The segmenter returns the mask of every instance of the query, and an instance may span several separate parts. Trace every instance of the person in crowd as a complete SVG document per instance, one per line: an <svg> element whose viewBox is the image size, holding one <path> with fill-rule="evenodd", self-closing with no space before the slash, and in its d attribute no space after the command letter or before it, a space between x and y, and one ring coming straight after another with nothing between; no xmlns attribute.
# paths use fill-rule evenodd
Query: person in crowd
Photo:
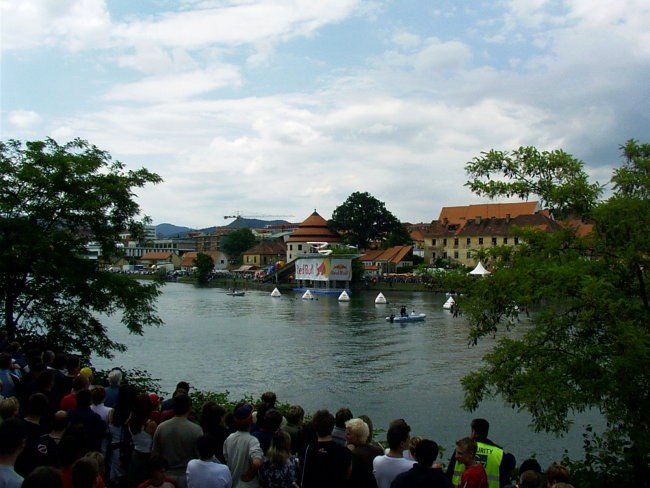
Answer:
<svg viewBox="0 0 650 488"><path fill-rule="evenodd" d="M317 436L317 441L307 446L304 456L301 488L316 488L345 487L351 471L351 451L333 440L332 433L335 423L335 418L326 408L318 411L313 415L311 424Z"/></svg>
<svg viewBox="0 0 650 488"><path fill-rule="evenodd" d="M200 422L200 425L204 434L208 434L214 437L217 442L216 456L219 461L224 464L226 463L223 453L223 445L226 439L231 432L226 428L224 419L226 412L225 408L214 401L207 401L202 407Z"/></svg>
<svg viewBox="0 0 650 488"><path fill-rule="evenodd" d="M361 419L367 424L369 431L368 444L378 447L383 450L384 448L374 437L374 426L371 418L367 414L363 414L358 417Z"/></svg>
<svg viewBox="0 0 650 488"><path fill-rule="evenodd" d="M291 453L295 455L303 451L304 447L302 432L304 421L304 409L299 405L291 405L287 411L286 416L286 424L280 428L290 434L291 442Z"/></svg>
<svg viewBox="0 0 650 488"><path fill-rule="evenodd" d="M2 394L6 399L18 395L18 386L20 381L11 368L12 362L11 354L2 352L4 353L0 353L0 379L3 385Z"/></svg>
<svg viewBox="0 0 650 488"><path fill-rule="evenodd" d="M414 453L417 446L421 440L424 439L420 436L412 436L409 441L408 449L404 450L403 454L404 458L415 462L415 457Z"/></svg>
<svg viewBox="0 0 650 488"><path fill-rule="evenodd" d="M161 455L169 464L168 474L176 478L178 488L184 488L186 484L186 475L187 463L198 455L196 445L198 438L202 436L203 432L200 426L189 419L192 405L192 401L188 395L180 394L174 397L173 408L174 416L158 425L153 436L152 454Z"/></svg>
<svg viewBox="0 0 650 488"><path fill-rule="evenodd" d="M113 408L116 404L117 398L119 393L119 389L122 381L123 375L122 371L118 368L113 368L109 373L107 377L108 385L105 389L104 405L109 408Z"/></svg>
<svg viewBox="0 0 650 488"><path fill-rule="evenodd" d="M276 409L271 409L266 411L259 426L258 430L252 432L252 435L257 438L265 456L270 447L273 436L280 426L282 424L283 418L282 414Z"/></svg>
<svg viewBox="0 0 650 488"><path fill-rule="evenodd" d="M234 409L233 416L237 427L237 431L229 435L223 446L225 459L231 472L233 483L233 488L244 487L256 488L260 486L257 474L263 463L263 453L258 441L259 440L250 434L250 429L253 422L253 406L248 403L240 403Z"/></svg>
<svg viewBox="0 0 650 488"><path fill-rule="evenodd" d="M458 484L458 488L488 488L488 479L484 465L476 461L477 443L472 437L467 437L461 439L456 442L455 453L456 462L465 466Z"/></svg>
<svg viewBox="0 0 650 488"><path fill-rule="evenodd" d="M85 454L85 457L91 458L96 462L97 466L98 478L97 482L98 488L103 488L106 486L104 480L104 475L106 471L105 457L101 452L97 451L90 451Z"/></svg>
<svg viewBox="0 0 650 488"><path fill-rule="evenodd" d="M11 396L0 400L0 421L4 421L18 416L20 409L20 404L18 400L15 396Z"/></svg>
<svg viewBox="0 0 650 488"><path fill-rule="evenodd" d="M258 473L261 488L292 488L296 487L299 479L299 462L297 457L291 454L291 436L285 431L280 429L274 433L267 457L264 462Z"/></svg>
<svg viewBox="0 0 650 488"><path fill-rule="evenodd" d="M480 462L485 468L488 478L489 488L502 488L510 483L510 473L515 469L516 461L514 456L506 451L487 437L489 432L489 423L486 419L478 418L472 420L470 430L470 437L476 441L477 445L477 456ZM447 474L451 479L453 484L457 486L463 471L464 467L458 464L454 456L452 456L447 469Z"/></svg>
<svg viewBox="0 0 650 488"><path fill-rule="evenodd" d="M72 468L77 459L81 458L83 454L81 444L78 433L69 428L58 446L58 450L60 465L60 471L64 488L73 488L72 477Z"/></svg>
<svg viewBox="0 0 650 488"><path fill-rule="evenodd" d="M69 420L71 426L80 427L83 433L83 452L94 451L100 451L102 448L102 444L107 435L108 430L106 422L103 421L100 416L91 409L91 393L87 390L80 390L76 396L76 406L69 411Z"/></svg>
<svg viewBox="0 0 650 488"><path fill-rule="evenodd" d="M260 402L257 408L253 413L253 424L251 428L251 433L260 428L266 411L276 408L277 398L276 392L268 391L262 394L260 398ZM283 426L286 422L283 418Z"/></svg>
<svg viewBox="0 0 650 488"><path fill-rule="evenodd" d="M29 398L23 419L25 423L26 440L25 447L16 460L15 469L21 476L26 477L37 465L36 450L37 442L41 435L45 435L46 431L43 427L40 422L42 415L47 411L48 399L43 393L35 393Z"/></svg>
<svg viewBox="0 0 650 488"><path fill-rule="evenodd" d="M343 446L347 445L346 444L346 422L354 417L350 409L346 407L343 407L336 411L335 418L335 425L332 432L332 439L336 442Z"/></svg>
<svg viewBox="0 0 650 488"><path fill-rule="evenodd" d="M137 488L177 488L177 483L175 478L167 475L168 462L164 458L158 455L152 455L148 462L147 467L149 479L140 484Z"/></svg>
<svg viewBox="0 0 650 488"><path fill-rule="evenodd" d="M147 479L147 461L151 455L153 442L153 436L157 427L157 423L150 418L152 406L148 393L137 394L127 426L133 445L133 449L127 475L128 486L137 486Z"/></svg>
<svg viewBox="0 0 650 488"><path fill-rule="evenodd" d="M96 385L91 391L91 404L90 409L98 415L99 415L102 420L108 424L108 415L111 409L111 408L105 405L106 389L100 385Z"/></svg>
<svg viewBox="0 0 650 488"><path fill-rule="evenodd" d="M368 443L370 430L366 422L360 418L354 418L346 421L346 437L347 447L351 450L352 456L349 483L350 487L365 488L376 488L377 484L373 472L373 461L375 457L383 455L384 452L382 448Z"/></svg>
<svg viewBox="0 0 650 488"><path fill-rule="evenodd" d="M388 452L381 456L375 457L373 461L373 473L377 482L378 488L389 488L392 482L398 474L409 470L413 466L414 461L404 458L403 453L408 448L410 439L410 427L402 418L391 422L387 432L386 439L388 446Z"/></svg>
<svg viewBox="0 0 650 488"><path fill-rule="evenodd" d="M173 393L171 398L167 399L162 402L161 409L163 412L168 411L173 411L173 400L175 396L180 394L189 395L190 390L190 386L189 382L183 380L178 382Z"/></svg>
<svg viewBox="0 0 650 488"><path fill-rule="evenodd" d="M55 413L52 424L52 428L48 434L40 436L36 443L35 453L34 455L36 464L41 465L51 466L56 468L60 467L58 447L62 439L69 424L69 420L68 411L60 410Z"/></svg>
<svg viewBox="0 0 650 488"><path fill-rule="evenodd" d="M526 470L521 473L517 484L517 488L545 488L546 484L544 478L541 473L537 472L533 470Z"/></svg>
<svg viewBox="0 0 650 488"><path fill-rule="evenodd" d="M14 468L17 458L24 449L26 440L26 433L24 420L16 418L10 418L0 423L0 485L4 488L20 488L23 482L23 477L16 472Z"/></svg>
<svg viewBox="0 0 650 488"><path fill-rule="evenodd" d="M106 462L109 482L112 486L116 486L121 483L126 475L128 466L126 465L131 453L126 454L130 446L130 440L127 425L135 399L136 391L134 387L127 384L120 386L115 407L109 412L108 421L108 432L109 444L107 450L107 460Z"/></svg>
<svg viewBox="0 0 650 488"><path fill-rule="evenodd" d="M232 484L232 478L229 468L225 465L218 462L215 457L218 444L216 439L213 436L204 434L197 439L197 450L199 454L199 458L190 460L187 465L186 474L187 484L188 488L231 488Z"/></svg>
<svg viewBox="0 0 650 488"><path fill-rule="evenodd" d="M78 375L72 379L72 391L63 396L60 402L59 407L60 409L69 411L73 409L77 406L77 395L80 391L84 391L89 389L89 385L88 378L82 375Z"/></svg>
<svg viewBox="0 0 650 488"><path fill-rule="evenodd" d="M570 473L567 467L557 463L553 463L545 470L544 474L548 484L549 488L552 487L558 483L564 482L565 483L569 483L570 479Z"/></svg>
<svg viewBox="0 0 650 488"><path fill-rule="evenodd" d="M542 470L541 466L538 461L534 458L528 458L522 462L518 469L518 480L525 471L533 471L537 473L542 474ZM516 488L516 483L506 485L506 488Z"/></svg>
<svg viewBox="0 0 650 488"><path fill-rule="evenodd" d="M30 474L23 480L22 488L63 488L63 481L59 472L57 469L51 466L39 466L30 472Z"/></svg>
<svg viewBox="0 0 650 488"><path fill-rule="evenodd" d="M439 450L437 443L428 439L422 439L414 447L413 454L416 462L411 469L396 476L390 486L392 488L452 488L451 483L442 470L433 467L434 463L438 456Z"/></svg>
<svg viewBox="0 0 650 488"><path fill-rule="evenodd" d="M72 488L98 488L99 468L96 461L89 457L83 457L76 460L72 466L71 471Z"/></svg>

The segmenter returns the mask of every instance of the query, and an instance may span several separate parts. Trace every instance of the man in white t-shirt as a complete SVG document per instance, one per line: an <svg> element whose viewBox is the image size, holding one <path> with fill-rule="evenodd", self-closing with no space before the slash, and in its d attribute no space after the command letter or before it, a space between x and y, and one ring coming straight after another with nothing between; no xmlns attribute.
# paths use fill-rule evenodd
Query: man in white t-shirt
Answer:
<svg viewBox="0 0 650 488"><path fill-rule="evenodd" d="M405 459L403 455L404 450L408 449L410 437L410 426L402 419L391 422L387 434L387 442L389 447L388 451L385 455L375 457L373 461L373 473L377 482L378 488L389 488L392 482L398 474L410 470L414 463L414 460Z"/></svg>
<svg viewBox="0 0 650 488"><path fill-rule="evenodd" d="M229 468L225 465L219 463L215 457L218 442L217 439L210 435L202 435L197 441L197 448L200 458L189 461L186 473L187 484L188 488L231 488L232 484L232 478Z"/></svg>
<svg viewBox="0 0 650 488"><path fill-rule="evenodd" d="M252 422L253 405L242 403L236 406L234 410L233 416L237 426L237 431L229 435L225 441L223 447L223 452L233 480L233 488L243 487L254 488L259 488L259 481L257 476L257 472L263 464L263 452L260 446L259 440L249 433Z"/></svg>

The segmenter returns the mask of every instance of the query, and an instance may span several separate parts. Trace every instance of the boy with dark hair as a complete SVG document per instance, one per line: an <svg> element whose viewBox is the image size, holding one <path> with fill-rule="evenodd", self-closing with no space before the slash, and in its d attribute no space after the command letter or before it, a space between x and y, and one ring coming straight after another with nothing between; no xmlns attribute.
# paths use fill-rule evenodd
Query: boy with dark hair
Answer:
<svg viewBox="0 0 650 488"><path fill-rule="evenodd" d="M217 439L210 435L202 435L197 441L197 448L200 458L189 461L186 472L187 484L188 488L230 488L232 484L232 478L228 467L217 462L215 456L218 446Z"/></svg>
<svg viewBox="0 0 650 488"><path fill-rule="evenodd" d="M138 488L177 488L177 484L175 479L166 475L168 464L163 457L156 455L152 455L147 464L147 470L149 475L149 479L138 486Z"/></svg>
<svg viewBox="0 0 650 488"><path fill-rule="evenodd" d="M15 472L14 467L17 458L24 448L26 440L26 431L23 419L11 418L0 423L0 486L7 488L20 488L23 482L23 477Z"/></svg>
<svg viewBox="0 0 650 488"><path fill-rule="evenodd" d="M373 463L373 473L377 482L378 488L389 488L394 479L400 474L411 469L414 463L412 460L405 459L403 455L404 451L409 448L410 432L410 427L404 420L401 419L391 422L387 434L388 451L385 455L374 458Z"/></svg>
<svg viewBox="0 0 650 488"><path fill-rule="evenodd" d="M331 434L335 423L335 417L327 410L323 409L316 412L312 419L312 426L317 435L317 442L307 446L305 453L301 488L325 488L346 486L351 470L351 454L350 450L334 441Z"/></svg>
<svg viewBox="0 0 650 488"><path fill-rule="evenodd" d="M411 469L398 475L391 484L391 488L452 488L451 482L440 469L433 468L433 463L437 459L439 450L438 446L434 441L427 439L422 439L416 446L414 450L414 455L416 462Z"/></svg>

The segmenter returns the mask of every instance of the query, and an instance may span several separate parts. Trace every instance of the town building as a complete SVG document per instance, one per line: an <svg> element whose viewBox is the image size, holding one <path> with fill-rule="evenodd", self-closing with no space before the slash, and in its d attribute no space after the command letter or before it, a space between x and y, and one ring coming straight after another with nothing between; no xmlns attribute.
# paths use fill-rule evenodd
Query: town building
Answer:
<svg viewBox="0 0 650 488"><path fill-rule="evenodd" d="M282 239L277 240L263 240L242 254L243 265L255 265L265 267L272 265L280 261L285 261L287 250L287 246Z"/></svg>
<svg viewBox="0 0 650 488"><path fill-rule="evenodd" d="M385 276L391 273L399 273L405 268L411 268L413 265L413 246L396 246L383 250L370 250L365 253L359 258L364 268L364 276L369 277Z"/></svg>
<svg viewBox="0 0 650 488"><path fill-rule="evenodd" d="M328 227L327 221L315 211L296 228L291 234L287 240L287 253L286 251L287 262L291 262L301 256L317 252L319 243L334 244L341 244L341 239L338 233Z"/></svg>

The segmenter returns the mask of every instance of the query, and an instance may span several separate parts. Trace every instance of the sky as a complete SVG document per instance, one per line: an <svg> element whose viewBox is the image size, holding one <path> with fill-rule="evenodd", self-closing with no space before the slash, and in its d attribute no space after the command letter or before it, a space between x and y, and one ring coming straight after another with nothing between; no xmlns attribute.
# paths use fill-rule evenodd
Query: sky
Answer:
<svg viewBox="0 0 650 488"><path fill-rule="evenodd" d="M621 162L619 146L631 138L650 143L650 3L646 0L466 0L0 0L1 62L0 139L41 140L49 136L62 144L80 136L132 169L144 167L159 174L165 182L137 190L137 203L154 224L169 223L197 228L228 224L232 215L301 222L315 210L326 219L354 192L368 192L403 222L429 222L437 218L442 207L487 202L466 189L465 165L484 151L534 146L542 150L563 149L583 161L590 178L605 185Z"/></svg>

